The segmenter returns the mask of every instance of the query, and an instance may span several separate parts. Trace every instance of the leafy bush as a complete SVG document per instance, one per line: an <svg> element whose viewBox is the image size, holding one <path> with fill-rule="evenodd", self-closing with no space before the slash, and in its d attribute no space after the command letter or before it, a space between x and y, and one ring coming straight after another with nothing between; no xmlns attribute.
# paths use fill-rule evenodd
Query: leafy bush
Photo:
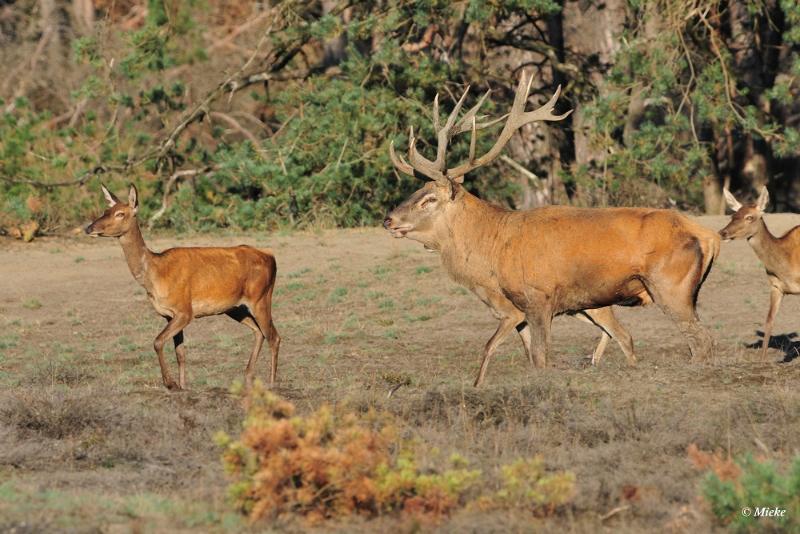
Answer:
<svg viewBox="0 0 800 534"><path fill-rule="evenodd" d="M245 398L246 415L241 436L236 440L221 432L215 438L223 450L223 462L227 472L233 479L230 494L235 506L252 521L291 513L300 515L313 522L355 514L369 517L391 513L400 513L436 519L448 514L460 506L476 505L481 509L523 508L540 517L552 514L573 500L575 476L567 472L547 473L541 457L513 462L500 468L501 474L496 491L482 491L494 485L477 470L468 469L465 459L455 453L444 463L449 466L440 469L422 468L418 456L419 444L399 438L397 429L389 416L370 411L363 415L335 414L329 407L322 407L308 416L297 416L293 405L265 389L257 382ZM431 459L431 451L426 449L427 458Z"/></svg>
<svg viewBox="0 0 800 534"><path fill-rule="evenodd" d="M800 532L800 456L795 457L791 467L783 474L774 461L760 460L748 454L737 460L723 457L721 453L705 453L692 444L689 448L689 456L696 467L709 471L702 484L702 493L717 521L737 532L773 531L788 532ZM782 515L764 515L764 510L786 510Z"/></svg>
<svg viewBox="0 0 800 534"><path fill-rule="evenodd" d="M410 449L402 449L394 429L385 417L370 412L363 420L352 414L337 416L326 406L306 417L294 416L294 406L256 384L246 399L247 415L241 437L235 441L223 433L218 434L217 441L224 448L223 461L227 472L236 480L229 490L237 508L254 521L269 515L296 513L313 521L352 514L371 516L392 511L441 515L449 512L479 476L480 472L457 468L447 469L439 473L421 473Z"/></svg>
<svg viewBox="0 0 800 534"><path fill-rule="evenodd" d="M575 493L575 475L569 472L546 473L542 456L537 456L531 459L519 459L507 465L501 467L502 476L501 489L483 503L496 507L530 509L536 516L546 516L551 515L560 507L565 505L571 501Z"/></svg>

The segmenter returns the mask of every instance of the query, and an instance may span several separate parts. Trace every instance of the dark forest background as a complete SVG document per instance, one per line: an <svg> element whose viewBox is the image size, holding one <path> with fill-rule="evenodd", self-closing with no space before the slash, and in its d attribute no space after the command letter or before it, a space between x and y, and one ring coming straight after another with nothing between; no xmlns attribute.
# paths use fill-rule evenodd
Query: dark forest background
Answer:
<svg viewBox="0 0 800 534"><path fill-rule="evenodd" d="M467 83L472 87L469 105L487 89L493 90L487 110L495 116L505 112L522 69L535 77L530 107L549 98L559 83L565 88L557 111L576 110L565 122L527 125L496 163L467 177L467 185L482 197L519 209L554 203L587 206L634 205L670 207L705 213L723 213L722 186L748 198L766 183L773 197L772 209L800 211L800 6L796 0L630 0L394 1L30 0L0 1L0 232L33 223L42 234L72 230L101 209L100 180L120 192L131 180L140 186L144 219L149 226L182 230L227 227L244 229L373 224L420 183L394 171L387 155L390 141L405 149L409 124L421 130L422 148L430 150L433 98L437 92L448 111ZM454 158L466 152L467 136L453 147ZM489 146L496 131L482 131L479 142Z"/></svg>

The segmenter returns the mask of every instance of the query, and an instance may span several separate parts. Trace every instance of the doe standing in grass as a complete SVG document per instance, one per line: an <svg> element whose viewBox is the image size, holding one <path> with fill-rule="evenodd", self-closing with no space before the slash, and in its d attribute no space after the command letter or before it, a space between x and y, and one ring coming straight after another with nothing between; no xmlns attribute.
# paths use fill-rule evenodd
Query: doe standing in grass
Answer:
<svg viewBox="0 0 800 534"><path fill-rule="evenodd" d="M761 357L766 358L774 320L785 294L800 294L800 226L796 226L780 237L774 236L767 227L763 218L764 211L769 201L769 194L767 188L763 187L755 204L744 206L725 188L724 193L727 204L734 212L728 225L718 232L725 241L741 238L746 239L765 267L770 286L770 305L764 328Z"/></svg>
<svg viewBox="0 0 800 534"><path fill-rule="evenodd" d="M252 382L256 363L265 338L269 342L272 358L271 362L270 383L275 383L280 339L272 320L271 303L276 274L276 261L271 252L243 245L234 247L181 247L169 249L159 253L150 251L144 242L137 220L138 196L137 187L130 185L128 204L119 201L109 190L101 186L109 208L84 230L92 237L114 237L118 238L133 276L144 288L153 307L168 323L155 340L154 347L159 359L164 384L169 389L186 389L185 365L186 351L184 344L183 330L194 318L224 314L252 328L256 341L245 372L248 387ZM173 340L179 368L179 379L177 384L172 378L164 358L163 347L169 338Z"/></svg>

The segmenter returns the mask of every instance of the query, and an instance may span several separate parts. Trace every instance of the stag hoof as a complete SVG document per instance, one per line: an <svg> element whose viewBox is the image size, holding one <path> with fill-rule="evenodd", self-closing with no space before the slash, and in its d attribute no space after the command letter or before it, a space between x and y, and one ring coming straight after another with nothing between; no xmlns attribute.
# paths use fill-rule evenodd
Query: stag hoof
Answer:
<svg viewBox="0 0 800 534"><path fill-rule="evenodd" d="M168 390L173 391L179 391L183 389L178 383L171 379L165 381L165 385Z"/></svg>

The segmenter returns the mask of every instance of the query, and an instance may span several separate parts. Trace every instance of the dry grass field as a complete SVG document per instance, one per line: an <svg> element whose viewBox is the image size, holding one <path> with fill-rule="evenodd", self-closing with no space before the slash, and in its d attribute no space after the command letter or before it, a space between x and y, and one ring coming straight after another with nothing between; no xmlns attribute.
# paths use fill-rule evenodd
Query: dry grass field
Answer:
<svg viewBox="0 0 800 534"><path fill-rule="evenodd" d="M698 497L701 475L686 458L688 444L740 454L748 451L782 461L800 452L800 358L792 360L800 343L800 299L787 297L777 320L768 361L759 361L755 348L769 300L765 273L746 242L726 243L698 300L701 319L714 333L720 349L712 362L689 363L688 350L673 324L656 307L617 310L633 335L640 363L629 369L617 345L611 344L599 368L585 362L599 336L595 328L569 317L556 318L549 369L531 369L517 337L509 337L490 366L485 388L472 388L482 348L497 324L480 301L448 279L435 256L409 240L394 240L378 228L270 235L158 237L148 242L154 250L183 245L250 244L273 247L278 263L274 316L283 339L277 392L307 413L324 403L360 410L372 406L394 413L409 434L432 449L460 452L472 465L490 474L502 463L542 453L549 468L571 470L577 479L575 503L555 516L539 520L525 511L481 512L468 508L429 528L447 532L535 531L628 532L655 530L703 531L713 526ZM307 525L289 518L250 527L226 504L226 480L212 436L220 429L236 435L243 415L239 400L227 392L233 381L241 380L252 342L250 330L223 316L196 320L187 329L189 392L171 393L163 388L152 341L163 325L129 272L114 239L80 239L42 239L29 244L0 240L0 531L149 532L270 530L301 531ZM420 527L413 519L386 517L376 521L336 522L317 529L411 531ZM800 222L800 216L768 215L767 224L776 232ZM412 382L387 399L388 375L407 376ZM715 230L726 224L723 217L707 217L700 220ZM259 361L259 376L268 376L266 350ZM617 506L622 511L602 519Z"/></svg>

